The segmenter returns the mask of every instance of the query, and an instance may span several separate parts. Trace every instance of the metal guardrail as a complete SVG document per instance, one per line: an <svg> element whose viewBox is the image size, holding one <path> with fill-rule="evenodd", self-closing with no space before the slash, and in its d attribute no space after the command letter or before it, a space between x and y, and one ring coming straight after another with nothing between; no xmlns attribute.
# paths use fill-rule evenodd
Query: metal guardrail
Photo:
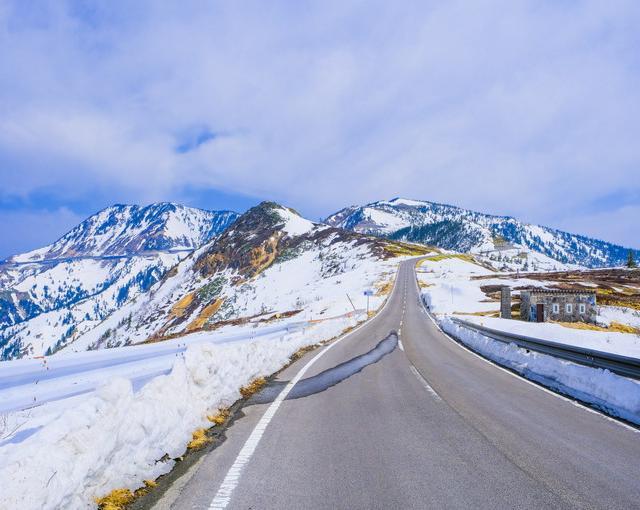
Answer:
<svg viewBox="0 0 640 510"><path fill-rule="evenodd" d="M619 375L636 379L640 379L640 359L560 343L493 329L453 317L450 319L458 325L475 331L490 338L506 343L514 343L520 347L560 358L594 368L607 369Z"/></svg>
<svg viewBox="0 0 640 510"><path fill-rule="evenodd" d="M285 335L301 330L309 325L309 321L300 321L276 326L261 328L236 334L226 335L217 338L205 336L189 341L181 338L155 344L146 344L53 356L40 359L23 359L0 362L0 414L22 410L94 391L115 375L129 379L135 387L139 387L152 378L169 373L177 357L183 356L189 346L204 343L226 344Z"/></svg>
<svg viewBox="0 0 640 510"><path fill-rule="evenodd" d="M301 331L319 322L351 317L365 310L357 310L342 315L313 320L297 321L275 326L251 329L240 333L217 336L200 335L189 339L180 337L162 342L64 354L47 357L0 362L0 414L14 412L92 392L113 377L125 377L131 381L135 390L153 378L170 373L176 358L183 355L189 346L205 343L227 344L281 336Z"/></svg>

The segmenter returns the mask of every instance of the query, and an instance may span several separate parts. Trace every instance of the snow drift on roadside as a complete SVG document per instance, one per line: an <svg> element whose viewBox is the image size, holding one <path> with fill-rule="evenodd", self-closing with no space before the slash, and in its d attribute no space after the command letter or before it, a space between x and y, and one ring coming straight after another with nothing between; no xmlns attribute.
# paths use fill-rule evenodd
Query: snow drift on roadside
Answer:
<svg viewBox="0 0 640 510"><path fill-rule="evenodd" d="M467 316L459 316L460 319L503 332L522 335L559 343L640 359L640 336L634 334L605 331L594 331L569 328L559 324L550 322L540 323L489 317Z"/></svg>
<svg viewBox="0 0 640 510"><path fill-rule="evenodd" d="M607 370L593 368L569 362L547 355L519 348L516 344L508 344L494 340L479 333L456 324L448 317L444 317L440 323L444 331L455 337L471 348L498 363L514 370L527 378L541 383L551 388L599 407L612 415L619 417L640 425L640 382L617 375Z"/></svg>
<svg viewBox="0 0 640 510"><path fill-rule="evenodd" d="M121 486L134 489L143 485L143 480L156 478L172 468L173 460L159 462L165 455L172 459L182 455L193 430L211 425L205 416L240 398L239 388L258 376L266 376L280 369L297 349L337 335L346 327L354 324L353 318L325 322L306 331L273 339L258 339L244 343L224 344L202 344L190 346L183 357L177 360L170 374L155 378L135 394L129 381L125 379L112 380L96 393L73 408L65 411L56 419L20 443L0 447L0 508L41 509L73 509L94 507L93 499Z"/></svg>

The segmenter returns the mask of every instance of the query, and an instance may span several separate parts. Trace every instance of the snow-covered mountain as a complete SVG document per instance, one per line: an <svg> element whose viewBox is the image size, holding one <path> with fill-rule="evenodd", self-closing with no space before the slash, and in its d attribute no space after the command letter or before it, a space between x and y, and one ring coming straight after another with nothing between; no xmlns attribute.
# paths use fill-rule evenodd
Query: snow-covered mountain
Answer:
<svg viewBox="0 0 640 510"><path fill-rule="evenodd" d="M267 201L241 215L226 211L203 211L165 202L145 207L117 205L96 213L50 246L12 257L0 264L0 359L49 354L70 345L82 349L134 343L222 325L227 321L242 321L271 314L338 311L327 296L351 281L361 287L362 282L385 266L381 261L397 255L418 254L419 248L401 242L405 241L478 254L488 265L507 270L561 269L573 265L594 267L623 264L628 250L617 245L522 222L510 217L493 216L446 205L397 198L343 209L320 224L310 222L288 208Z"/></svg>
<svg viewBox="0 0 640 510"><path fill-rule="evenodd" d="M30 355L38 355L57 350L97 324L128 300L146 290L161 278L163 274L196 248L220 233L237 218L238 214L228 211L207 211L170 203L160 203L147 206L115 205L91 216L51 245L9 258L0 264L0 360Z"/></svg>
<svg viewBox="0 0 640 510"><path fill-rule="evenodd" d="M384 261L400 255L421 253L403 244L314 223L301 217L293 210L271 202L263 202L239 217L233 225L213 241L193 252L146 293L127 303L101 324L78 339L72 347L75 351L122 345L160 339L195 331L254 322L266 322L289 316L316 318L349 312L352 308L347 293L357 300L367 285L373 285L390 266Z"/></svg>
<svg viewBox="0 0 640 510"><path fill-rule="evenodd" d="M327 218L326 224L358 232L400 240L420 243L457 251L489 254L504 252L532 252L532 258L539 261L556 261L560 263L592 267L613 266L622 265L627 259L628 249L614 244L541 226L528 224L511 217L489 215L449 205L399 198L388 201L380 201L361 206L352 206L341 210ZM636 250L636 258L640 257L640 252Z"/></svg>
<svg viewBox="0 0 640 510"><path fill-rule="evenodd" d="M88 218L51 245L9 258L8 262L19 263L75 257L140 255L145 252L160 251L190 251L201 245L223 230L239 215L230 211L210 211L188 207L172 203L156 203L147 206L129 205L115 205L107 208Z"/></svg>

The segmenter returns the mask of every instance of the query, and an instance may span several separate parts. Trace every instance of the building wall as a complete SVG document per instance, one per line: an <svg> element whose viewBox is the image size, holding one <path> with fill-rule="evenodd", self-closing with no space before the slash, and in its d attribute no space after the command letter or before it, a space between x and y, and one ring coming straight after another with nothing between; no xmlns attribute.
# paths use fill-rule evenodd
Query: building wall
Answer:
<svg viewBox="0 0 640 510"><path fill-rule="evenodd" d="M597 317L595 295L593 294L551 294L522 292L521 315L524 320L532 321L536 321L537 305L544 304L544 321L551 320L561 322L582 322L595 323ZM584 305L582 312L580 305Z"/></svg>
<svg viewBox="0 0 640 510"><path fill-rule="evenodd" d="M511 289L507 286L503 286L501 290L501 303L500 316L501 318L510 319L512 318L511 313Z"/></svg>
<svg viewBox="0 0 640 510"><path fill-rule="evenodd" d="M520 315L522 320L529 321L536 320L531 318L530 309L530 292L521 292Z"/></svg>

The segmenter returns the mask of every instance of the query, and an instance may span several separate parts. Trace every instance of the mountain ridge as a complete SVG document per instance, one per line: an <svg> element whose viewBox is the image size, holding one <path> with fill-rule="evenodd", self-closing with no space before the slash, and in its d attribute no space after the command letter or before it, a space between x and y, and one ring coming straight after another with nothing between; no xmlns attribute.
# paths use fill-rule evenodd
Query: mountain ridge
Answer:
<svg viewBox="0 0 640 510"><path fill-rule="evenodd" d="M271 201L262 202L240 215L231 211L206 211L166 201L145 206L115 204L92 215L48 246L15 256L0 264L0 359L52 353L73 343L80 338L93 338L82 343L86 349L140 342L158 334L163 337L243 314L259 312L235 287L254 288L256 279L268 271L276 288L280 287L272 268L295 267L286 263L315 255L316 275L320 279L358 263L368 264L412 251L412 247L397 242L409 242L476 254L496 269L513 270L559 269L579 266L621 265L626 260L627 249L611 243L523 222L509 216L489 215L450 205L398 197L340 209L323 223L310 222L294 210ZM127 335L124 330L132 324L129 315L119 316L137 298L149 304L134 321L139 333ZM118 336L108 336L102 322L119 331ZM172 296L159 301L157 289ZM120 317L113 325L110 317ZM188 295L188 303L180 301ZM102 331L98 337L91 332Z"/></svg>
<svg viewBox="0 0 640 510"><path fill-rule="evenodd" d="M238 214L232 211L212 211L189 207L171 202L159 202L142 206L138 205L116 204L105 208L90 216L52 243L41 248L8 257L4 263L21 263L82 256L124 256L153 251L182 250L191 250L200 245L222 230L237 218Z"/></svg>
<svg viewBox="0 0 640 510"><path fill-rule="evenodd" d="M12 256L0 265L0 360L27 354L51 353L67 344L84 331L93 327L130 299L146 291L185 256L223 231L237 218L238 214L230 211L208 211L165 202L142 206L118 204L108 207L89 217L51 244L39 249Z"/></svg>
<svg viewBox="0 0 640 510"><path fill-rule="evenodd" d="M309 299L309 287L352 271L362 270L367 266L399 255L394 249L398 243L313 222L302 217L292 209L273 202L262 202L241 215L230 227L213 241L199 248L168 272L162 280L134 302L129 302L96 328L78 339L76 348L100 348L156 341L229 323L240 324L258 316L298 313L305 299ZM277 302L278 309L267 309L264 301Z"/></svg>
<svg viewBox="0 0 640 510"><path fill-rule="evenodd" d="M497 245L505 241L517 247L534 251L561 263L591 267L615 266L624 264L629 249L612 243L539 225L523 222L513 217L487 214L451 205L396 197L390 200L375 201L361 206L351 206L340 210L326 218L325 222L330 225L355 231L394 239L434 245L442 248L465 252L490 252L500 249ZM439 237L442 230L446 231L446 240ZM636 257L640 257L640 251L634 250Z"/></svg>

